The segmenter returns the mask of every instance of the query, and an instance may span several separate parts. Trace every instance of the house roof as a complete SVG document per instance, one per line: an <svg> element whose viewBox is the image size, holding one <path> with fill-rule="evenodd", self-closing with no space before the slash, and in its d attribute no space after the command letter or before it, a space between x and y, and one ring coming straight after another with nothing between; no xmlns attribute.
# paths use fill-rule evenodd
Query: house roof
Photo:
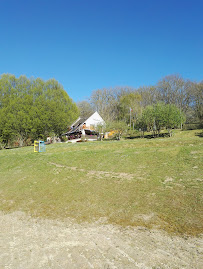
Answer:
<svg viewBox="0 0 203 269"><path fill-rule="evenodd" d="M86 121L86 118L79 118L70 126L74 128L80 125Z"/></svg>
<svg viewBox="0 0 203 269"><path fill-rule="evenodd" d="M71 128L72 129L65 134L71 134L76 132L80 130L79 129L80 125L84 123L86 119L84 118L79 118L72 124Z"/></svg>
<svg viewBox="0 0 203 269"><path fill-rule="evenodd" d="M94 113L88 117L86 118L81 118L79 117L71 126L71 130L70 130L63 135L67 135L75 133L79 131L79 127L84 123L95 114L97 114L95 113L99 114L96 112Z"/></svg>

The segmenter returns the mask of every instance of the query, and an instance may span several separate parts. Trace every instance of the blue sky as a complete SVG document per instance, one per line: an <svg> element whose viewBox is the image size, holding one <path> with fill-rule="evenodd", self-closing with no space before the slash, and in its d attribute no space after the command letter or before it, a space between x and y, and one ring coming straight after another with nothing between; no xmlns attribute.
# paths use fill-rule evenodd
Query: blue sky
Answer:
<svg viewBox="0 0 203 269"><path fill-rule="evenodd" d="M76 102L88 98L93 90L109 87L120 86L128 86L137 87L145 85L154 85L158 80L167 75L177 73L188 79L199 81L203 79L203 0L17 0L0 0L0 74L9 73L19 76L23 74L29 77L33 76L45 79L54 78L60 82L71 98Z"/></svg>

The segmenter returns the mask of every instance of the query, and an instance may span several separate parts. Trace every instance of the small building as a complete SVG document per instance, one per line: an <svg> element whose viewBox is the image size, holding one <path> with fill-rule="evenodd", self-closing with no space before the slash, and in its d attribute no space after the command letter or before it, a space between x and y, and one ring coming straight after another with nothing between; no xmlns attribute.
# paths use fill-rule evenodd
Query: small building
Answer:
<svg viewBox="0 0 203 269"><path fill-rule="evenodd" d="M99 114L98 112L94 112L90 117L86 118L80 118L80 117L71 125L70 130L66 133L62 135L65 135L68 139L68 141L73 142L78 142L82 140L82 139L90 141L98 140L97 139L99 135L99 132L96 130L98 125L103 125L106 123L105 122Z"/></svg>

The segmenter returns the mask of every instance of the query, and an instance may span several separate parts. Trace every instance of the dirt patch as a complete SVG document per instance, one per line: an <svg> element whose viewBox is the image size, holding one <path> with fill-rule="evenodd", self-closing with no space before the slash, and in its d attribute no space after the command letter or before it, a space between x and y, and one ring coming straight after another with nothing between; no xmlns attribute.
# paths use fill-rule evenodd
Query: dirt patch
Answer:
<svg viewBox="0 0 203 269"><path fill-rule="evenodd" d="M149 230L141 227L131 228L121 228L120 226L106 225L102 221L91 224L78 224L69 219L62 222L44 219L32 218L21 212L15 212L11 214L3 214L1 211L0 216L1 244L0 259L0 268L11 269L31 269L36 268L51 269L76 269L80 268L87 269L91 268L114 269L133 269L140 268L144 269L151 268L203 268L201 261L201 257L203 246L203 237L195 238L183 238L175 236L170 236L163 232L156 230ZM153 216L146 216L151 218Z"/></svg>
<svg viewBox="0 0 203 269"><path fill-rule="evenodd" d="M136 220L136 219L140 220L138 219L145 221L146 222L150 222L151 220L156 218L156 215L153 213L149 214L141 214L135 215L134 219Z"/></svg>
<svg viewBox="0 0 203 269"><path fill-rule="evenodd" d="M171 182L173 182L174 179L170 177L166 177L165 181L162 183L165 184Z"/></svg>
<svg viewBox="0 0 203 269"><path fill-rule="evenodd" d="M87 170L75 167L71 167L54 163L50 162L48 163L56 167L60 168L64 168L72 170L81 172L85 172L88 176L89 177L99 177L97 178L107 177L121 179L125 179L129 180L133 179L136 175L127 173L123 173L109 172L103 171L91 170Z"/></svg>
<svg viewBox="0 0 203 269"><path fill-rule="evenodd" d="M121 179L125 179L130 180L134 178L134 175L126 173L120 173L110 172L100 171L90 170L92 171L88 171L87 175L90 177L107 177Z"/></svg>
<svg viewBox="0 0 203 269"><path fill-rule="evenodd" d="M199 151L191 151L191 154L195 154L199 153Z"/></svg>

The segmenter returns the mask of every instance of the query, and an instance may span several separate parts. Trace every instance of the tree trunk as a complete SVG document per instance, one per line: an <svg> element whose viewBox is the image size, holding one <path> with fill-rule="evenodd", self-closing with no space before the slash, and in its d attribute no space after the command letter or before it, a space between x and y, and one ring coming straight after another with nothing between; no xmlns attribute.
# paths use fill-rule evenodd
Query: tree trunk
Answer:
<svg viewBox="0 0 203 269"><path fill-rule="evenodd" d="M172 137L172 130L170 129L168 129L169 137Z"/></svg>

